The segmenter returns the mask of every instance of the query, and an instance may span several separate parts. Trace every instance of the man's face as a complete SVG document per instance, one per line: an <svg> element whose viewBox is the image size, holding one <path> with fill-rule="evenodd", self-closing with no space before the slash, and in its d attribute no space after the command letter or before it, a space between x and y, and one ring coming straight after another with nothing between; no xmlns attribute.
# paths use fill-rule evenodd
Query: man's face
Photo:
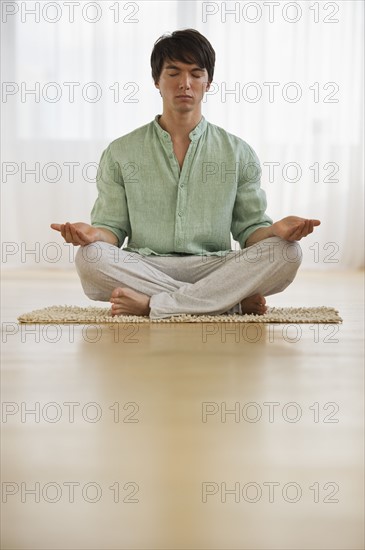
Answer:
<svg viewBox="0 0 365 550"><path fill-rule="evenodd" d="M155 86L159 89L165 106L180 113L192 111L200 104L205 93L209 89L208 76L207 70L200 67L196 64L188 64L176 61L165 60L161 73L159 81Z"/></svg>

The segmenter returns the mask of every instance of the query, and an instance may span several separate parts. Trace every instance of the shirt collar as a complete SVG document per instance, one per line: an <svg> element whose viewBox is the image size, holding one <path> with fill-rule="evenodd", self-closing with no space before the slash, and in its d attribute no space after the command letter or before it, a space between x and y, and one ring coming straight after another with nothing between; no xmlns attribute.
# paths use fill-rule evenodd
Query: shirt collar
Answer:
<svg viewBox="0 0 365 550"><path fill-rule="evenodd" d="M207 125L207 120L203 116L198 124L189 134L189 138L192 142L198 140L201 135L205 132ZM160 135L165 139L171 139L170 134L166 131L159 125L158 120L161 115L156 115L153 122L155 127Z"/></svg>

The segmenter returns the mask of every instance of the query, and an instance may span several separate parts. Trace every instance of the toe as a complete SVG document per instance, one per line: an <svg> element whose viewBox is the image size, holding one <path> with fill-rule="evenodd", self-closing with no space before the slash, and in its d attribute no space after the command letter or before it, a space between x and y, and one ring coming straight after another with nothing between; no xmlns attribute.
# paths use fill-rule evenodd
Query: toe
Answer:
<svg viewBox="0 0 365 550"><path fill-rule="evenodd" d="M111 309L112 313L112 315L120 315L121 313L120 308L115 305L113 305Z"/></svg>
<svg viewBox="0 0 365 550"><path fill-rule="evenodd" d="M265 297L259 294L255 295L255 303L259 304L260 305L264 305L266 304L266 300Z"/></svg>
<svg viewBox="0 0 365 550"><path fill-rule="evenodd" d="M114 289L111 295L111 298L117 298L121 296L121 290L119 287Z"/></svg>

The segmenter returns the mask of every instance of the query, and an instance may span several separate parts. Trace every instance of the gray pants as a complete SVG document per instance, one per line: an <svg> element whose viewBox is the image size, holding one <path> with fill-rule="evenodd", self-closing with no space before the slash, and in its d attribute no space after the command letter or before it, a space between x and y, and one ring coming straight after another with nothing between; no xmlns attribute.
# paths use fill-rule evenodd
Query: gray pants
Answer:
<svg viewBox="0 0 365 550"><path fill-rule="evenodd" d="M85 293L92 300L109 301L113 290L117 287L127 287L150 296L150 319L159 319L181 314L203 314L242 313L240 304L241 300L258 292L265 296L281 292L293 281L302 259L302 253L298 242L289 242L277 237L271 237L242 250L229 252L224 256L200 256L196 255L170 256L143 256L134 252L129 252L104 242L98 242L79 248L74 261Z"/></svg>

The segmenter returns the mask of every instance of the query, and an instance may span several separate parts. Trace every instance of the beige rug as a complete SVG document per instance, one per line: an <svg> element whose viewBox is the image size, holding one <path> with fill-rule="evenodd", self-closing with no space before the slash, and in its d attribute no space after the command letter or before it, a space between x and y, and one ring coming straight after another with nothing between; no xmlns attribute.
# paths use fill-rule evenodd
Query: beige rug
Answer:
<svg viewBox="0 0 365 550"><path fill-rule="evenodd" d="M148 317L143 317L131 315L110 316L109 308L66 306L52 306L23 314L17 318L20 323L44 324L69 323L84 323L88 324L97 323L187 323L220 322L269 323L342 323L342 319L334 308L327 307L295 308L269 308L265 315L258 315L249 314L241 315L237 314L229 315L192 315L184 314L163 319L153 320Z"/></svg>

